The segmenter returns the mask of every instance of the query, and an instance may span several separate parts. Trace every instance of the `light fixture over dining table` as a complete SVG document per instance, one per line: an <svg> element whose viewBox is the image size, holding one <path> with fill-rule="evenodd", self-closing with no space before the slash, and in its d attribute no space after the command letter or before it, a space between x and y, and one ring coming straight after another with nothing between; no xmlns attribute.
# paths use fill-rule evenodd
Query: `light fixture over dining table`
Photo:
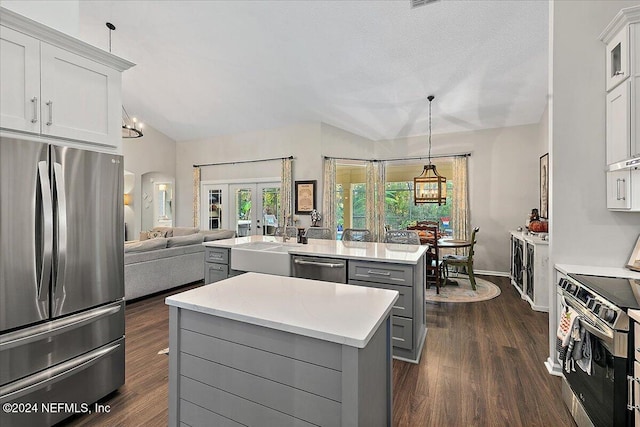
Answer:
<svg viewBox="0 0 640 427"><path fill-rule="evenodd" d="M421 174L414 178L414 205L428 203L436 203L440 205L446 204L446 178L438 174L436 167L431 161L432 112L432 102L435 97L431 95L427 97L429 104L429 124L428 147L428 157L429 163L425 165Z"/></svg>

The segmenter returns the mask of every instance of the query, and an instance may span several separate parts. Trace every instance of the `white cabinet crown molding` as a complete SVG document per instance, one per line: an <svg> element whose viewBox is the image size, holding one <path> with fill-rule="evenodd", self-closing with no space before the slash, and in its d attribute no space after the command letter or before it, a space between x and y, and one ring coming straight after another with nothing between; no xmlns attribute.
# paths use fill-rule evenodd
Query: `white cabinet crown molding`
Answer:
<svg viewBox="0 0 640 427"><path fill-rule="evenodd" d="M101 49L37 22L0 6L0 24L66 50L74 52L89 59L103 64L122 72L134 66L134 63L114 55Z"/></svg>
<svg viewBox="0 0 640 427"><path fill-rule="evenodd" d="M602 32L599 37L599 39L606 43L610 42L618 33L623 28L630 23L640 22L640 5L622 9L618 13Z"/></svg>

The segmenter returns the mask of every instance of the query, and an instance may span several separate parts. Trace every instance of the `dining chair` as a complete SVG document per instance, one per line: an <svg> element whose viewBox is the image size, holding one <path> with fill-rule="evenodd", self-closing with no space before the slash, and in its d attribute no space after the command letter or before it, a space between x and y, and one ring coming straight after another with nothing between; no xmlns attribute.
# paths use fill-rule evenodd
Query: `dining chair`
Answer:
<svg viewBox="0 0 640 427"><path fill-rule="evenodd" d="M385 232L384 243L410 244L417 245L421 244L419 235L416 231L404 230L391 230Z"/></svg>
<svg viewBox="0 0 640 427"><path fill-rule="evenodd" d="M443 262L440 257L438 242L438 226L436 222L434 225L425 225L415 226L425 231L426 235L431 237L423 240L429 246L425 253L426 261L426 285L428 289L432 284L436 286L436 293L439 294L440 288L444 279L443 268Z"/></svg>
<svg viewBox="0 0 640 427"><path fill-rule="evenodd" d="M374 241L371 233L368 229L356 229L348 228L343 230L342 239L344 241L353 241L370 242Z"/></svg>
<svg viewBox="0 0 640 427"><path fill-rule="evenodd" d="M285 232L287 237L291 237L296 238L298 234L298 230L296 227L292 226L288 226L284 227L276 227L273 235L279 237L285 236Z"/></svg>
<svg viewBox="0 0 640 427"><path fill-rule="evenodd" d="M446 278L448 275L449 266L460 266L465 267L473 290L476 290L476 283L473 268L473 262L474 248L476 241L476 235L479 231L479 227L475 227L472 232L470 241L471 243L469 247L468 255L447 255L443 257L443 266Z"/></svg>
<svg viewBox="0 0 640 427"><path fill-rule="evenodd" d="M310 227L306 229L304 236L307 238L316 239L333 240L332 232L330 228L320 227Z"/></svg>

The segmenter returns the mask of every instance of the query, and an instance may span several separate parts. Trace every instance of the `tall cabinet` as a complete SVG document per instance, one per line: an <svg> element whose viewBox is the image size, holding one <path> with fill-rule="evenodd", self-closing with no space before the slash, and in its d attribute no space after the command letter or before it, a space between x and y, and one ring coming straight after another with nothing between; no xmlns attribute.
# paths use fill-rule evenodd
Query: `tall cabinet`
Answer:
<svg viewBox="0 0 640 427"><path fill-rule="evenodd" d="M550 284L548 278L548 241L544 240L540 237L527 234L526 232L512 231L510 240L511 248L511 261L510 276L511 282L522 298L530 304L533 310L547 312L549 301L549 288Z"/></svg>
<svg viewBox="0 0 640 427"><path fill-rule="evenodd" d="M121 155L121 73L134 64L6 9L0 8L0 145L12 143L36 146L33 142ZM74 414L74 409L45 410L44 403L50 402L76 408L88 405L117 389L124 381L124 337L118 338L124 330L124 301L116 294L114 304L100 305L77 316L47 317L49 307L34 303L44 321L20 329L4 330L0 339L0 357L3 373L0 377L0 402L4 406L21 409L0 413L0 422L3 426L22 425L50 426ZM51 167L56 184L54 197L48 199L48 207L59 202L53 218L53 233L66 236L63 225L75 216L65 212L64 207L73 205L73 197L81 198L82 194L71 194L64 203L65 186L61 177L69 177L59 162ZM120 188L118 173L94 183L83 165L75 177L88 180L84 186L97 192ZM123 284L123 277L113 270L109 276L88 274L75 278L89 289L95 281L116 279ZM44 281L37 295L40 303L48 301L48 292L53 293L57 287ZM70 243L65 251L61 245L65 240L61 236L58 241L61 255L81 247ZM45 192L39 197L34 197L32 203L41 205L39 209L47 209ZM88 289L86 294L68 293L66 302L90 296ZM106 289L100 289L101 296L93 304L101 304L110 298ZM113 256L107 244L100 248L105 258ZM68 159L72 170L80 157L70 154ZM37 180L44 187L49 186L42 177L48 176L45 171ZM40 263L43 271L45 262L33 253L34 263ZM0 301L0 316L5 316L4 301ZM11 161L21 155L7 150ZM118 156L108 156L113 164L119 162ZM75 257L66 258L72 263L82 262ZM71 312L82 306L77 302ZM59 272L57 282L64 283ZM104 218L115 217L111 211ZM40 222L36 220L35 228L40 228ZM42 247L35 252L47 252ZM124 215L121 207L117 214Z"/></svg>
<svg viewBox="0 0 640 427"><path fill-rule="evenodd" d="M633 212L640 212L640 162L634 163L629 159L640 157L640 12L640 5L621 10L603 32L600 37L606 46L605 53L606 125L606 178L607 208L611 210Z"/></svg>

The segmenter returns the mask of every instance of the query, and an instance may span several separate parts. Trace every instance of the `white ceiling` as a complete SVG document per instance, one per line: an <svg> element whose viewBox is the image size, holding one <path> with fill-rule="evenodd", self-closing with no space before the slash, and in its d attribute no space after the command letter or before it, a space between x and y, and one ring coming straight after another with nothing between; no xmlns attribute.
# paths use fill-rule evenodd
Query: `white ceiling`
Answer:
<svg viewBox="0 0 640 427"><path fill-rule="evenodd" d="M411 10L409 0L381 1L80 1L80 38L108 50L107 20L118 28L112 33L112 52L138 64L123 75L123 100L128 112L178 141L273 128L301 122L324 122L375 140L426 134L428 130L428 95L433 94L433 133L444 133L534 123L539 122L547 101L548 1L441 1Z"/></svg>

